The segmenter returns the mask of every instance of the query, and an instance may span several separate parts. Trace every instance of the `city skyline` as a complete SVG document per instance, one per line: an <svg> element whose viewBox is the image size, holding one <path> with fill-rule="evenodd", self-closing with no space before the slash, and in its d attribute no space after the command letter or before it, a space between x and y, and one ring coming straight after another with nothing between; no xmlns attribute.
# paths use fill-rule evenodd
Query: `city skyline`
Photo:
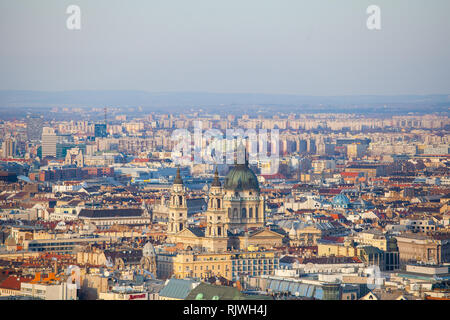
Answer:
<svg viewBox="0 0 450 320"><path fill-rule="evenodd" d="M180 0L0 0L0 300L12 309L14 299L40 305L45 300L77 301L76 310L90 316L82 300L126 301L132 306L120 309L152 318L283 318L306 315L307 308L314 312L330 311L332 316L354 317L358 304L364 308L356 317L366 318L368 307L358 301L417 300L442 302L450 300L450 29L449 0L342 0L248 0L244 1ZM102 306L96 308L103 318L116 309ZM435 310L421 304L402 304L411 312L416 305L426 311ZM331 300L346 301L333 308L324 307ZM32 306L33 318L45 312Z"/></svg>

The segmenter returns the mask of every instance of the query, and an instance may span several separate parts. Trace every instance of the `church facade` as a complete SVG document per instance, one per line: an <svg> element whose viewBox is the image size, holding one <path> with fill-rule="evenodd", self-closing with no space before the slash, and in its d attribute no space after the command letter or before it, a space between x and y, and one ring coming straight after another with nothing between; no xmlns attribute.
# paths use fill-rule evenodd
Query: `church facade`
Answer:
<svg viewBox="0 0 450 320"><path fill-rule="evenodd" d="M181 178L179 168L173 184L169 203L168 242L175 243L182 243L185 249L199 249L204 251L219 252L234 250L246 250L251 246L268 249L282 244L283 235L265 228L265 201L260 192L259 184L255 174L248 166L247 160L244 164L236 164L228 173L222 187L216 167L215 176L208 193L208 208L206 212L206 224L204 228L187 226L186 189Z"/></svg>

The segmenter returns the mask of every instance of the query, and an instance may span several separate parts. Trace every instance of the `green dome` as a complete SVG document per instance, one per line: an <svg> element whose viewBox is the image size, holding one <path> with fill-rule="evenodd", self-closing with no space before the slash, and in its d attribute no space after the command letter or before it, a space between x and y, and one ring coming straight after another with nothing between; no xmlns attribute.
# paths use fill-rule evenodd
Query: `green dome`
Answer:
<svg viewBox="0 0 450 320"><path fill-rule="evenodd" d="M237 191L246 190L252 190L259 191L259 184L256 176L252 170L245 164L238 164L233 167L228 173L225 179L224 185L224 189Z"/></svg>

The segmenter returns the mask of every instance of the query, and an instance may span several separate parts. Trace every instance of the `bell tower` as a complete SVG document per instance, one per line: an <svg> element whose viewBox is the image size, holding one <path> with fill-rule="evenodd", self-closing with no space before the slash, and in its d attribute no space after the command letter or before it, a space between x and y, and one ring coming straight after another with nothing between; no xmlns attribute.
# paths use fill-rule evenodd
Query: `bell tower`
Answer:
<svg viewBox="0 0 450 320"><path fill-rule="evenodd" d="M174 180L171 192L169 203L169 224L168 233L174 234L186 228L187 226L187 214L186 193L186 189L183 183L180 172L180 168L178 166L176 177Z"/></svg>
<svg viewBox="0 0 450 320"><path fill-rule="evenodd" d="M212 183L210 188L209 195L207 217L207 224L205 233L206 237L213 238L223 238L227 236L227 231L225 226L226 220L226 212L223 205L223 190L219 178L217 167L216 167L214 179Z"/></svg>

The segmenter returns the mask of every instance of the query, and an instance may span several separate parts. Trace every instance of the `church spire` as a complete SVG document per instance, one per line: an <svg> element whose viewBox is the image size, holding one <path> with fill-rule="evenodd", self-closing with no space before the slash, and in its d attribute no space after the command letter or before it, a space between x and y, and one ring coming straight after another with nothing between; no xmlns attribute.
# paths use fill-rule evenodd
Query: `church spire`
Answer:
<svg viewBox="0 0 450 320"><path fill-rule="evenodd" d="M180 171L180 167L178 165L176 176L173 182L174 186L175 184L179 184L183 185L183 181L181 177Z"/></svg>
<svg viewBox="0 0 450 320"><path fill-rule="evenodd" d="M219 178L218 169L216 165L216 167L214 177L214 179L211 185L213 187L221 187L221 184Z"/></svg>

